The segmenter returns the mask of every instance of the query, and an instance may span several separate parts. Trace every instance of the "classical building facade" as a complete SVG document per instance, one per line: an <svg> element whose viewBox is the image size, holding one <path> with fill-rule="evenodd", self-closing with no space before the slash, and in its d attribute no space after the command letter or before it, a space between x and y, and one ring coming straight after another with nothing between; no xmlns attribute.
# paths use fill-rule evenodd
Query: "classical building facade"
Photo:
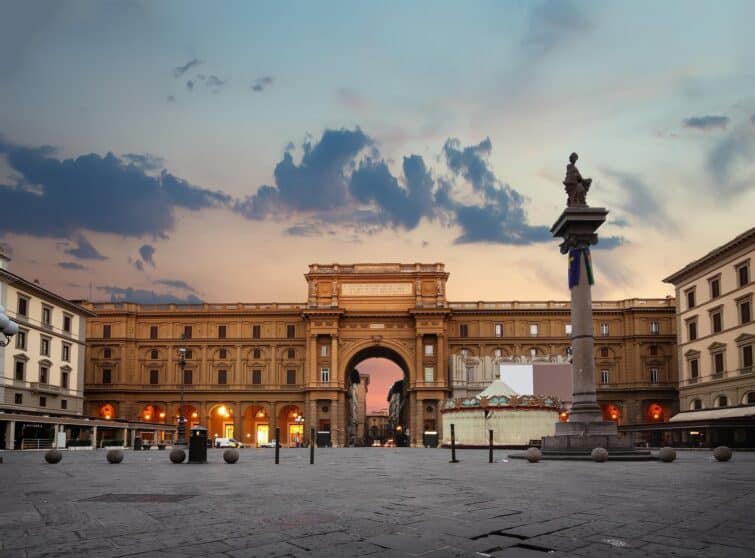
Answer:
<svg viewBox="0 0 755 558"><path fill-rule="evenodd" d="M755 228L752 228L666 278L675 287L678 303L677 316L680 408L683 412L741 405L755 405L755 377L753 365L753 348L755 344L755 322L753 318L753 299L755 292L755 282L752 275L755 258Z"/></svg>
<svg viewBox="0 0 755 558"><path fill-rule="evenodd" d="M309 439L309 428L330 433L333 444L344 445L364 435L364 387L352 389L352 371L365 359L376 357L392 360L404 371L404 380L392 398L391 418L416 446L421 444L423 431L440 431L440 406L444 399L480 391L495 378L498 365L505 363L559 364L568 375L569 302L448 302L445 295L448 276L442 264L313 264L306 275L308 299L301 303L143 305L128 303L86 303L97 316L89 321L86 378L88 414L174 424L179 413L181 378L176 350L183 345L188 351L183 379L185 398L184 414L190 423L208 426L211 435L232 436L252 445L273 439L278 428L283 445ZM607 417L620 422L664 421L677 409L674 301L670 298L595 302L596 352L599 396Z"/></svg>

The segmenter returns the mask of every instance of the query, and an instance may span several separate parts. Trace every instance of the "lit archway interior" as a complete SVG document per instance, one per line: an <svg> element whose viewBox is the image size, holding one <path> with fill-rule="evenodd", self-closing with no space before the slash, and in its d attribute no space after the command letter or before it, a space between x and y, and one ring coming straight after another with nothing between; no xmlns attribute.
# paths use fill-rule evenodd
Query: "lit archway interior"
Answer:
<svg viewBox="0 0 755 558"><path fill-rule="evenodd" d="M186 421L185 438L187 443L190 436L190 432L191 428L200 424L200 417L197 408L191 405L184 405L183 410L183 415ZM180 409L176 409L176 414L174 418L175 425L177 424L180 416Z"/></svg>
<svg viewBox="0 0 755 558"><path fill-rule="evenodd" d="M244 410L242 421L242 427L244 434L244 440L239 440L246 444L250 444L258 446L271 442L274 436L270 429L270 418L267 409L262 406L251 405Z"/></svg>
<svg viewBox="0 0 755 558"><path fill-rule="evenodd" d="M157 405L147 405L142 408L140 414L140 418L143 422L166 423L166 414L165 409Z"/></svg>
<svg viewBox="0 0 755 558"><path fill-rule="evenodd" d="M209 430L208 435L210 438L223 437L232 438L235 436L233 410L229 404L217 404L210 410L209 419Z"/></svg>
<svg viewBox="0 0 755 558"><path fill-rule="evenodd" d="M278 415L278 423L280 430L280 444L283 446L296 447L304 441L304 418L301 409L295 405L289 405L282 408Z"/></svg>

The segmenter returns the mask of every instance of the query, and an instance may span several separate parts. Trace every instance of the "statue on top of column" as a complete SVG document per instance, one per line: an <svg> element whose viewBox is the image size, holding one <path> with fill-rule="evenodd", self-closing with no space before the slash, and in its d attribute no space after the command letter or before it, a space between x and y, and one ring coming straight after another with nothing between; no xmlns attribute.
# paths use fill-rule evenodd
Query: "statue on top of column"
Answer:
<svg viewBox="0 0 755 558"><path fill-rule="evenodd" d="M576 161L579 159L577 153L572 153L569 158L570 163L566 166L566 175L563 183L568 196L567 203L567 207L588 207L586 200L586 195L589 190L592 180L589 178L583 178L576 166Z"/></svg>

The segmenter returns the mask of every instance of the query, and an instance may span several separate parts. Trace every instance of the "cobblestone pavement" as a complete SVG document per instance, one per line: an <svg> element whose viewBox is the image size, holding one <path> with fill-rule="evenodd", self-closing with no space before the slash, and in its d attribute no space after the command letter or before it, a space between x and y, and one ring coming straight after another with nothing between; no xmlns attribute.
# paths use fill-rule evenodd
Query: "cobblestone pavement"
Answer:
<svg viewBox="0 0 755 558"><path fill-rule="evenodd" d="M167 451L127 452L120 465L107 464L104 450L66 452L58 465L45 464L42 452L0 452L5 462L0 465L0 556L221 556L230 557L265 556L393 557L498 556L506 557L603 556L752 557L755 553L755 530L751 519L755 504L755 453L736 453L729 463L714 462L709 452L680 452L676 463L529 462L505 459L506 451L496 451L496 463L488 464L485 450L458 451L459 464L450 464L448 450L362 448L317 450L316 465L308 465L308 449L281 449L281 465L273 465L273 449L243 449L237 465L224 464L221 450L210 450L208 465L170 464Z"/></svg>

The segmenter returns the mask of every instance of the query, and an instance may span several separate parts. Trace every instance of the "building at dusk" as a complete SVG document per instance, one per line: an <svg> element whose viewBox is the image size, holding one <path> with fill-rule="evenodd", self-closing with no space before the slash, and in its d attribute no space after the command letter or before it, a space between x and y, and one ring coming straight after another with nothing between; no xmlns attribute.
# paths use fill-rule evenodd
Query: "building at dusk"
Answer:
<svg viewBox="0 0 755 558"><path fill-rule="evenodd" d="M272 439L277 428L283 445L308 442L310 428L330 432L333 445L349 444L349 427L356 422L359 441L363 442L370 429L363 401L368 384L352 390L350 374L365 359L382 358L396 363L404 373L400 393L392 394L398 425L413 445L422 445L424 431L441 431L440 411L445 400L478 394L511 365L531 365L536 395L552 395L570 386L568 361L570 308L567 301L531 301L449 302L445 295L449 274L441 263L324 265L312 264L305 275L307 298L302 302L291 302L145 305L126 302L83 303L95 315L87 324L86 414L174 425L180 413L180 392L183 379L184 413L190 425L205 424L213 435L232 437L254 446ZM594 321L598 397L607 419L627 424L667 421L677 410L677 365L673 298L594 302ZM182 379L177 354L179 347L188 349ZM351 404L355 392L358 406Z"/></svg>

